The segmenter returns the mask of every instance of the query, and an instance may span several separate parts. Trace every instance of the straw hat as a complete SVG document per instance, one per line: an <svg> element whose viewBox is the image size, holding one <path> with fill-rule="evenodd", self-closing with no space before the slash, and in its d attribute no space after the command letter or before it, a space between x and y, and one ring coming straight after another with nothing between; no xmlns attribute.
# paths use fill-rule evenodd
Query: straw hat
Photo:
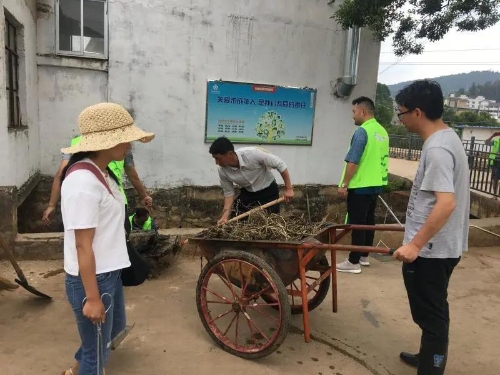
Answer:
<svg viewBox="0 0 500 375"><path fill-rule="evenodd" d="M112 103L102 103L88 107L83 110L79 116L78 122L82 139L78 144L70 147L61 149L61 153L72 154L79 152L104 150L112 148L118 144L135 141L139 141L145 143L149 142L155 137L154 133L147 133L135 125L132 117L122 106Z"/></svg>

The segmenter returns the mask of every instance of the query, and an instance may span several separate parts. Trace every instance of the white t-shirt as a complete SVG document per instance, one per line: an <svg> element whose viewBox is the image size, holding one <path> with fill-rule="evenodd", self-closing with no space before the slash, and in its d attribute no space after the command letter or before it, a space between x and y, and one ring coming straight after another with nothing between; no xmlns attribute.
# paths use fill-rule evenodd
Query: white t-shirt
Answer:
<svg viewBox="0 0 500 375"><path fill-rule="evenodd" d="M129 267L130 263L126 246L124 223L125 217L125 201L115 181L110 176L105 178L113 194L112 196L107 189L96 177L92 172L85 170L77 170L68 175L63 182L61 190L61 206L64 228L64 270L71 275L78 276L79 269L74 230L96 228L92 246L94 253L96 265L96 275ZM88 159L84 159L83 162L92 162Z"/></svg>

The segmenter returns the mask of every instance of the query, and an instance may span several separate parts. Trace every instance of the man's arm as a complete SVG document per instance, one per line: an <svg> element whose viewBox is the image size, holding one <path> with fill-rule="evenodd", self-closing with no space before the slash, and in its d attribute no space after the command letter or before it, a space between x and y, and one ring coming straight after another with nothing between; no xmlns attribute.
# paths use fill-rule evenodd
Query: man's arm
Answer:
<svg viewBox="0 0 500 375"><path fill-rule="evenodd" d="M340 186L338 189L339 196L344 197L347 195L347 189L351 180L354 177L368 141L367 133L364 128L359 127L355 132L352 139L351 145L347 154L345 158L346 165L346 169L341 185L344 185L344 187Z"/></svg>
<svg viewBox="0 0 500 375"><path fill-rule="evenodd" d="M287 168L281 174L282 177L285 185L285 190L284 197L286 202L287 202L291 201L294 195L293 188L293 186L291 182L290 175Z"/></svg>
<svg viewBox="0 0 500 375"><path fill-rule="evenodd" d="M217 225L223 224L224 223L228 221L230 216L235 197L234 195L232 196L225 196L224 198L224 202L223 211L220 219L218 220Z"/></svg>
<svg viewBox="0 0 500 375"><path fill-rule="evenodd" d="M426 166L422 183L420 187L420 191L433 192L436 198L436 202L425 222L415 236L406 244L401 247L394 253L394 257L405 262L413 262L418 256L422 248L444 227L456 206L453 181L453 175L454 165L453 156L446 150L439 148L433 148L428 151L426 159Z"/></svg>
<svg viewBox="0 0 500 375"><path fill-rule="evenodd" d="M68 159L63 159L60 164L58 171L54 177L51 189L51 193L49 202L47 207L43 214L42 219L43 224L46 225L50 224L50 217L56 209L60 194L62 174L63 169L68 165L69 161Z"/></svg>
<svg viewBox="0 0 500 375"><path fill-rule="evenodd" d="M291 181L289 172L286 165L282 159L277 156L257 147L254 151L254 155L259 162L260 163L268 167L278 170L282 177L285 185L285 192L284 197L287 202L291 201L294 195L293 188Z"/></svg>
<svg viewBox="0 0 500 375"><path fill-rule="evenodd" d="M224 202L223 211L221 216L217 223L219 225L227 222L230 216L232 208L235 198L235 194L233 182L229 179L221 169L219 169L219 175L221 186L223 190L224 194Z"/></svg>
<svg viewBox="0 0 500 375"><path fill-rule="evenodd" d="M132 151L133 150L129 149L126 154L124 160L124 170L133 186L140 196L142 205L147 208L151 207L153 202L152 198L148 194L148 193L139 177L137 172L135 168L135 164Z"/></svg>
<svg viewBox="0 0 500 375"><path fill-rule="evenodd" d="M134 165L133 167L129 165L124 167L126 173L130 181L140 196L142 204L146 207L152 207L152 198L148 194L148 193L139 177Z"/></svg>
<svg viewBox="0 0 500 375"><path fill-rule="evenodd" d="M450 193L434 192L436 199L436 203L429 216L420 230L410 242L412 244L421 249L442 229L455 209L456 205L455 197L455 193Z"/></svg>
<svg viewBox="0 0 500 375"><path fill-rule="evenodd" d="M345 174L343 179L342 184L348 187L349 184L351 180L354 176L358 168L358 164L356 164L352 162L347 162L347 165Z"/></svg>
<svg viewBox="0 0 500 375"><path fill-rule="evenodd" d="M421 250L445 225L454 210L456 206L455 197L454 193L445 193L435 192L436 199L436 203L424 224L418 232L410 242L402 246L394 253L393 257L401 261L409 263L413 262L418 257Z"/></svg>
<svg viewBox="0 0 500 375"><path fill-rule="evenodd" d="M492 139L498 136L500 136L500 132L494 132L491 136L484 141L485 143L485 144L489 145L491 143Z"/></svg>

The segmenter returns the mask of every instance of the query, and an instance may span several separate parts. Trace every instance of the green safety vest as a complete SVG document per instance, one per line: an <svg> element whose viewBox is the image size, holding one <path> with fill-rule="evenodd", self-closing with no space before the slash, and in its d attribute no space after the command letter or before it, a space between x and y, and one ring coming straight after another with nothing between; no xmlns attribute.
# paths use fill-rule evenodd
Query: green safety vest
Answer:
<svg viewBox="0 0 500 375"><path fill-rule="evenodd" d="M495 160L500 157L498 154L499 154L500 150L500 138L496 138L493 142L493 143L489 157L490 161L489 160L490 165L493 165Z"/></svg>
<svg viewBox="0 0 500 375"><path fill-rule="evenodd" d="M123 195L125 199L125 203L127 206L128 202L123 186L124 164L124 160L120 160L122 161L111 161L108 165L108 166L115 175L117 177L119 184L119 188ZM71 146L73 146L77 144L81 141L82 136L75 136L71 141Z"/></svg>
<svg viewBox="0 0 500 375"><path fill-rule="evenodd" d="M152 221L151 217L148 217L148 218L144 224L143 223L142 230L146 231L150 231L152 228ZM133 220L136 214L134 214L130 216L129 217L131 228L133 228Z"/></svg>
<svg viewBox="0 0 500 375"><path fill-rule="evenodd" d="M367 143L355 174L349 183L348 187L349 189L369 187L378 187L388 185L389 138L387 131L373 118L360 125L367 132ZM341 181L342 184L348 163L346 163L343 170Z"/></svg>

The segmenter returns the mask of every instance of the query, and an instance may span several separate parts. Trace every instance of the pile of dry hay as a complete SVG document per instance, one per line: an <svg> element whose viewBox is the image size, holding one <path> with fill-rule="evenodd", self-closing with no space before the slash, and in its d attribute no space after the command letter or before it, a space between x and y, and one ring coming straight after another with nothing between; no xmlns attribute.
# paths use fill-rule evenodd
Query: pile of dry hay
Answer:
<svg viewBox="0 0 500 375"><path fill-rule="evenodd" d="M247 241L259 240L280 241L299 241L307 237L316 235L325 224L325 222L315 223L310 223L301 212L291 212L283 214L269 214L263 210L254 213L249 216L247 220L242 220L215 227L209 228L201 233L199 237L215 239L223 239Z"/></svg>

